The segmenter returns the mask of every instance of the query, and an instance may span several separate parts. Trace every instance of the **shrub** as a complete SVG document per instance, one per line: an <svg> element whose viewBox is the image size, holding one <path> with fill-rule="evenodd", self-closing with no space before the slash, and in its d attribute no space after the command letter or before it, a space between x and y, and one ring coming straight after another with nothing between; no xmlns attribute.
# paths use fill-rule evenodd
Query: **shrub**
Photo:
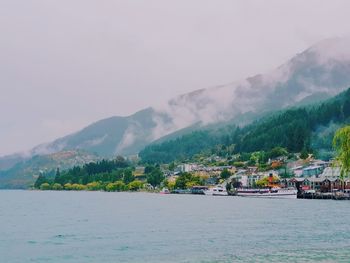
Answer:
<svg viewBox="0 0 350 263"><path fill-rule="evenodd" d="M51 190L51 187L49 183L44 183L40 185L40 189L43 190Z"/></svg>

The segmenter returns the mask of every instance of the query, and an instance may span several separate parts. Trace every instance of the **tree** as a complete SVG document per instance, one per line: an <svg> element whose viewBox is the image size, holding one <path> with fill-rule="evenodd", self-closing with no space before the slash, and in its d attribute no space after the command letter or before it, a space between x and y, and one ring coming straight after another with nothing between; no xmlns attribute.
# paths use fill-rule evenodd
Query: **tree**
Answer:
<svg viewBox="0 0 350 263"><path fill-rule="evenodd" d="M231 172L227 169L226 168L224 169L223 170L220 175L221 178L225 180L227 179L231 176Z"/></svg>
<svg viewBox="0 0 350 263"><path fill-rule="evenodd" d="M160 185L160 184L164 179L164 175L160 168L154 168L150 174L147 174L147 182L153 186L154 187Z"/></svg>
<svg viewBox="0 0 350 263"><path fill-rule="evenodd" d="M201 185L203 184L203 180L198 176L194 176L190 173L183 173L176 179L175 184L175 188L178 189L186 189L191 187L195 185Z"/></svg>
<svg viewBox="0 0 350 263"><path fill-rule="evenodd" d="M266 176L262 178L261 179L256 181L256 185L259 187L266 187L270 184L270 180L274 183L278 182L279 180L279 178L275 176L272 177L272 181L269 177L270 176Z"/></svg>
<svg viewBox="0 0 350 263"><path fill-rule="evenodd" d="M169 169L170 171L174 171L176 167L175 163L173 162L169 164Z"/></svg>
<svg viewBox="0 0 350 263"><path fill-rule="evenodd" d="M128 164L124 157L122 156L117 156L115 160L115 164L117 168L124 168L128 166Z"/></svg>
<svg viewBox="0 0 350 263"><path fill-rule="evenodd" d="M72 190L81 191L82 190L86 190L87 188L87 186L80 184L72 184L71 186Z"/></svg>
<svg viewBox="0 0 350 263"><path fill-rule="evenodd" d="M142 188L143 187L143 183L141 181L135 180L137 181L133 181L128 184L128 189L131 191L136 191Z"/></svg>
<svg viewBox="0 0 350 263"><path fill-rule="evenodd" d="M67 190L74 190L72 188L72 184L71 183L67 183L64 185L64 189Z"/></svg>
<svg viewBox="0 0 350 263"><path fill-rule="evenodd" d="M146 174L150 174L155 168L155 166L151 165L147 165L145 168L144 173Z"/></svg>
<svg viewBox="0 0 350 263"><path fill-rule="evenodd" d="M133 174L131 169L126 169L124 172L123 181L125 184L129 184L130 182L134 181L135 178Z"/></svg>
<svg viewBox="0 0 350 263"><path fill-rule="evenodd" d="M115 184L116 190L117 191L125 191L127 187L124 183L123 181L117 181L113 184Z"/></svg>
<svg viewBox="0 0 350 263"><path fill-rule="evenodd" d="M288 151L284 148L280 147L276 147L272 149L268 154L270 158L274 158L282 156L286 156L288 155Z"/></svg>
<svg viewBox="0 0 350 263"><path fill-rule="evenodd" d="M108 183L106 187L106 191L111 192L117 191L116 190L116 184L114 183Z"/></svg>
<svg viewBox="0 0 350 263"><path fill-rule="evenodd" d="M57 167L54 181L55 183L59 183L60 182L59 178L60 180L60 169L58 168Z"/></svg>
<svg viewBox="0 0 350 263"><path fill-rule="evenodd" d="M55 183L52 185L52 190L62 190L63 188L61 184Z"/></svg>
<svg viewBox="0 0 350 263"><path fill-rule="evenodd" d="M348 175L350 171L350 126L347 126L337 130L334 136L333 141L333 146L337 153L337 157L336 158L338 162L340 165L341 170L340 175L342 181L343 181L345 176L349 176Z"/></svg>
<svg viewBox="0 0 350 263"><path fill-rule="evenodd" d="M86 184L87 190L93 191L97 191L102 189L102 187L100 183L98 182L90 182L92 183L88 183L87 186Z"/></svg>
<svg viewBox="0 0 350 263"><path fill-rule="evenodd" d="M48 183L44 183L40 185L40 190L50 190L51 188L50 184Z"/></svg>
<svg viewBox="0 0 350 263"><path fill-rule="evenodd" d="M306 159L307 159L309 155L308 154L307 150L304 148L303 148L300 155L300 158L305 160Z"/></svg>
<svg viewBox="0 0 350 263"><path fill-rule="evenodd" d="M44 175L40 174L37 179L35 183L34 182L34 186L37 190L38 189L40 188L42 184L47 183L48 183L48 180Z"/></svg>
<svg viewBox="0 0 350 263"><path fill-rule="evenodd" d="M170 190L173 190L175 186L175 181L170 181L167 179L166 178L163 182L164 186Z"/></svg>

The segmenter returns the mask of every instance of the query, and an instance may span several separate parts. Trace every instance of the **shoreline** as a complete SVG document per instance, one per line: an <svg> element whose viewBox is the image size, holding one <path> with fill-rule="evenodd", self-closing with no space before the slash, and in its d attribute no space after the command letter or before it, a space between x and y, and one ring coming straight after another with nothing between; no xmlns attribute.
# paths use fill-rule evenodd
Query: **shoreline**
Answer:
<svg viewBox="0 0 350 263"><path fill-rule="evenodd" d="M206 195L186 193L180 194L173 193L167 194L163 194L159 192L143 191L112 191L90 190L50 190L30 189L0 189L0 191L27 191L32 192L30 191L37 192L72 192L77 193L81 192L86 193L94 193L92 192L101 193L117 193L140 194L150 194L163 195L190 196L206 196ZM335 194L322 194L298 194L296 199L315 200L327 200L342 201L346 201L350 200L350 197L346 196L340 196ZM229 198L236 197L240 198L259 199L286 199L282 198L274 197L275 198L267 197L251 197L243 196L229 195L223 197L231 197ZM212 197L217 198L217 195Z"/></svg>

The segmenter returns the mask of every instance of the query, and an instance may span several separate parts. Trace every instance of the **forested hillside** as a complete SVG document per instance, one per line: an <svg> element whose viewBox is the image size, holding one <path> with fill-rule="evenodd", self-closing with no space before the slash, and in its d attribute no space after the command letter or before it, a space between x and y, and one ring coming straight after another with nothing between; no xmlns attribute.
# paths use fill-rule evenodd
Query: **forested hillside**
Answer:
<svg viewBox="0 0 350 263"><path fill-rule="evenodd" d="M145 163L167 163L176 160L183 160L192 158L196 154L230 154L259 151L261 150L268 151L275 147L281 147L285 148L290 152L299 152L305 149L309 151L318 151L324 148L331 149L331 143L329 138L319 138L326 135L319 130L325 131L331 125L339 126L348 123L350 115L350 88L348 90L331 99L325 101L312 106L295 108L277 113L267 118L262 119L242 128L235 126L228 126L218 129L210 129L192 132L177 139L157 144L150 145L140 152L140 156ZM328 137L332 137L332 130L326 134ZM313 141L318 142L313 144Z"/></svg>

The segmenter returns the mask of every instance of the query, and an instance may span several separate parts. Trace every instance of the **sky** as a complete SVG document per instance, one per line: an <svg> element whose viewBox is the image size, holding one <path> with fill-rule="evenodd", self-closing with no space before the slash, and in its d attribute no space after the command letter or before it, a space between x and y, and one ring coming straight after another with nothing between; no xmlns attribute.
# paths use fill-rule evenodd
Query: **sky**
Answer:
<svg viewBox="0 0 350 263"><path fill-rule="evenodd" d="M34 146L74 132L95 121L112 116L126 116L147 107L160 104L178 95L199 89L225 84L274 69L313 44L326 38L350 36L350 1L332 0L327 1L315 0L253 0L146 0L93 0L0 0L0 156L27 150Z"/></svg>

